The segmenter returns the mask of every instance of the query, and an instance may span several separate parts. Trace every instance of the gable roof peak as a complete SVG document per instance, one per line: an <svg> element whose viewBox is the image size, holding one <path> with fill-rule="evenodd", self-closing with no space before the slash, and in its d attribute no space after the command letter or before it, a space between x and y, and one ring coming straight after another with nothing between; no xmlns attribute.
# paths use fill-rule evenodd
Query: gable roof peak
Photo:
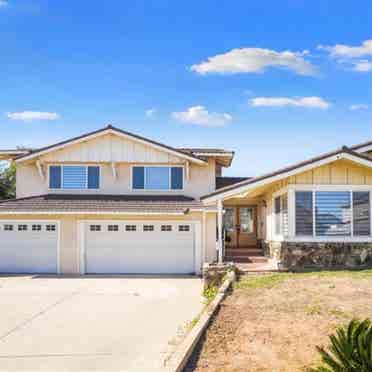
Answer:
<svg viewBox="0 0 372 372"><path fill-rule="evenodd" d="M113 126L112 124L109 124L104 127L95 131L83 134L77 137L76 137L38 149L30 153L24 154L17 157L15 161L21 161L33 158L48 152L58 150L66 146L84 141L89 139L94 136L106 134L108 131L112 131L119 135L126 137L131 138L136 141L149 145L161 150L169 152L177 156L180 156L186 159L197 163L203 165L207 164L207 161L193 154L187 154L178 149L144 137L121 129Z"/></svg>

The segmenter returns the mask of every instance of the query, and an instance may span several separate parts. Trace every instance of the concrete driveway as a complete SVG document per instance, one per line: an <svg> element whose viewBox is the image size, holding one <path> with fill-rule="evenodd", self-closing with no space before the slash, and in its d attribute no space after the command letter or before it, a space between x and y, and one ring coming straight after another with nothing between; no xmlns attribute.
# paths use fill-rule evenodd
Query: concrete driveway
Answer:
<svg viewBox="0 0 372 372"><path fill-rule="evenodd" d="M172 350L179 334L188 322L195 318L202 309L201 291L202 283L200 279L191 277L155 278L120 277L91 277L81 278L25 276L21 277L0 277L0 371L131 371L156 371L162 367L164 359Z"/></svg>

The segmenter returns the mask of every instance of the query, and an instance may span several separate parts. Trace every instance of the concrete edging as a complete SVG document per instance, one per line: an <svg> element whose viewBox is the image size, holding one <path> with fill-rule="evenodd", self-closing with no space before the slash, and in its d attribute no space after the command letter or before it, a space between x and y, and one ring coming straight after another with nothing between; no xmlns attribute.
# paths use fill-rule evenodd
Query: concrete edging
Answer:
<svg viewBox="0 0 372 372"><path fill-rule="evenodd" d="M186 365L198 342L206 329L207 328L212 317L218 308L221 302L225 298L227 290L236 279L236 275L234 271L227 273L227 277L220 287L216 296L212 302L205 308L201 314L199 319L196 324L177 348L170 358L165 364L165 366L161 371L168 372L182 372Z"/></svg>

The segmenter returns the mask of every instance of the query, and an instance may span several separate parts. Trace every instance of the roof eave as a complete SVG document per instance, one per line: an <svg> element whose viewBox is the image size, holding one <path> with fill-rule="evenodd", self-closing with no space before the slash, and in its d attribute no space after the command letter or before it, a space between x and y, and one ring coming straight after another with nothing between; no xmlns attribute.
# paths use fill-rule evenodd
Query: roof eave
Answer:
<svg viewBox="0 0 372 372"><path fill-rule="evenodd" d="M201 199L204 203L213 202L219 199L226 198L249 191L251 189L271 183L311 169L341 159L346 159L372 168L372 159L355 152L345 147L332 153L326 154L313 160L311 159L307 162L300 163L299 166L288 167L280 171L275 172L238 183L234 185L224 187L210 194L201 197Z"/></svg>

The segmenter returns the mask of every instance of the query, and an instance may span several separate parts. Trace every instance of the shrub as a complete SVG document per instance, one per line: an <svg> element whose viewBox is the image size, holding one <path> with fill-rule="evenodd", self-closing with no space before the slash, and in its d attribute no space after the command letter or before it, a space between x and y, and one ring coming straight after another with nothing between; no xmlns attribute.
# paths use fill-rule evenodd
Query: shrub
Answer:
<svg viewBox="0 0 372 372"><path fill-rule="evenodd" d="M372 372L372 325L369 319L362 321L353 319L348 325L336 329L336 333L330 336L331 344L328 351L321 347L317 347L322 359L322 365L315 369L311 369L311 371L318 372Z"/></svg>

